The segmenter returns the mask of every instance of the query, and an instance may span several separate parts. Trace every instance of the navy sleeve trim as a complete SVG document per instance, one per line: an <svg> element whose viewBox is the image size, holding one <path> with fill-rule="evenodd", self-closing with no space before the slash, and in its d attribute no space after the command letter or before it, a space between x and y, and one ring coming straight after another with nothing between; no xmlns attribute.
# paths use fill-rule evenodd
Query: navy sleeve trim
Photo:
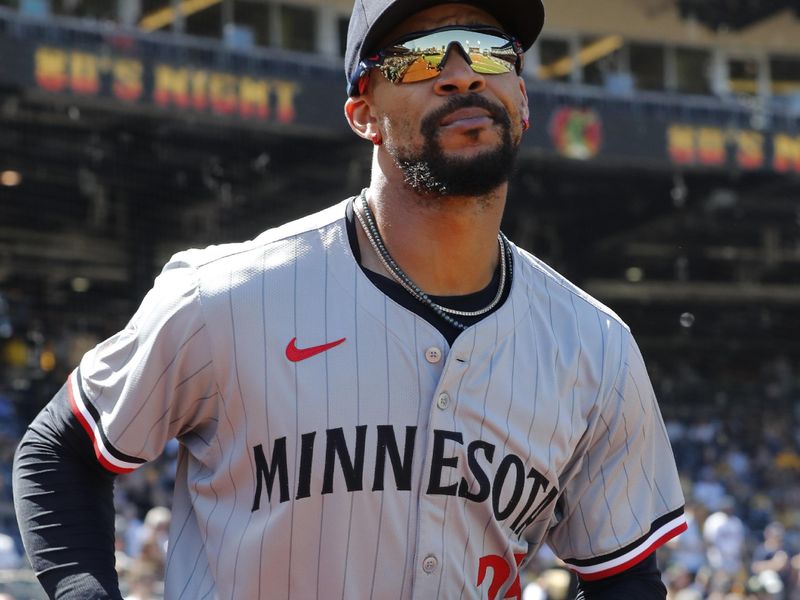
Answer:
<svg viewBox="0 0 800 600"><path fill-rule="evenodd" d="M620 573L639 563L650 555L658 548L687 529L683 506L654 521L648 533L626 546L608 554L588 559L578 559L572 558L563 560L571 570L578 574L581 579L589 581L607 578Z"/></svg>
<svg viewBox="0 0 800 600"><path fill-rule="evenodd" d="M109 442L103 429L98 410L91 403L81 387L80 380L80 371L78 367L69 377L67 386L70 408L91 440L97 460L108 470L119 474L131 472L143 464L147 460L128 455L118 450Z"/></svg>

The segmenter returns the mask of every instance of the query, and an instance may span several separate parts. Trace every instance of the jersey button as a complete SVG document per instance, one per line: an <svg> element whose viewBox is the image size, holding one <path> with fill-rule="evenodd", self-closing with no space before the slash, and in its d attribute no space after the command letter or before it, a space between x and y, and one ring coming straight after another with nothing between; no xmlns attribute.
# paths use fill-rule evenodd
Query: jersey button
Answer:
<svg viewBox="0 0 800 600"><path fill-rule="evenodd" d="M435 347L429 347L425 352L425 357L427 361L431 364L436 364L440 362L442 357L442 352L439 348Z"/></svg>
<svg viewBox="0 0 800 600"><path fill-rule="evenodd" d="M438 396L436 405L439 409L444 410L448 407L450 399L448 393L443 393Z"/></svg>
<svg viewBox="0 0 800 600"><path fill-rule="evenodd" d="M422 566L424 572L429 574L434 572L437 568L438 564L438 558L434 555L428 555L423 559Z"/></svg>

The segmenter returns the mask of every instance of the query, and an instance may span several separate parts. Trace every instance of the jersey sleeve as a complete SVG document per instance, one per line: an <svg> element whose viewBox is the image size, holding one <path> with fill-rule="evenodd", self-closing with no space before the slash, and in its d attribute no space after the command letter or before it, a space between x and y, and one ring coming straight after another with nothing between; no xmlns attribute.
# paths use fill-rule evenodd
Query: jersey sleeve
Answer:
<svg viewBox="0 0 800 600"><path fill-rule="evenodd" d="M126 328L89 351L69 378L67 385L71 409L92 441L97 461L114 473L126 473L159 456L168 441L204 424L215 423L217 393L209 340L203 316L196 270L180 260L174 260L164 268Z"/></svg>
<svg viewBox="0 0 800 600"><path fill-rule="evenodd" d="M597 412L580 469L563 487L556 524L549 530L548 541L555 552L583 580L592 581L611 577L641 562L660 546L687 528L683 512L684 500L671 447L641 353L629 333L622 339L626 347L614 386Z"/></svg>

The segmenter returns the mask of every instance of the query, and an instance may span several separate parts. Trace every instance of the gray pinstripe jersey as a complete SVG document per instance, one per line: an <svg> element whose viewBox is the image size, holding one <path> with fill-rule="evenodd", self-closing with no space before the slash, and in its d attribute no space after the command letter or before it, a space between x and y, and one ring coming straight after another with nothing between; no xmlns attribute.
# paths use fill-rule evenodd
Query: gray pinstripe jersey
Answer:
<svg viewBox="0 0 800 600"><path fill-rule="evenodd" d="M344 202L322 212L265 233L254 241L180 253L167 265L126 329L89 352L68 381L73 409L92 438L98 459L109 469L124 473L157 456L171 437L181 440L167 568L166 598L502 598L519 596L519 567L543 541L586 579L605 577L634 564L684 528L683 501L670 447L642 360L628 329L614 314L527 253L515 247L513 287L504 306L460 335L451 348L434 326L390 300L368 280L353 257L346 234Z"/></svg>

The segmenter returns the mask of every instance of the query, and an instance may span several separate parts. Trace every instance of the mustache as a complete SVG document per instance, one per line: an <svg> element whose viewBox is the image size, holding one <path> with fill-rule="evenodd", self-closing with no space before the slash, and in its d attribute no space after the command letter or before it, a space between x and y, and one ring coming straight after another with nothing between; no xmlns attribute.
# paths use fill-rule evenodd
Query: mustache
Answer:
<svg viewBox="0 0 800 600"><path fill-rule="evenodd" d="M483 96L474 93L463 95L458 95L452 96L441 106L434 110L423 118L421 122L421 131L426 137L434 134L440 122L449 114L459 109L476 107L486 110L494 121L509 130L511 126L510 117L504 108L500 105L492 102Z"/></svg>

